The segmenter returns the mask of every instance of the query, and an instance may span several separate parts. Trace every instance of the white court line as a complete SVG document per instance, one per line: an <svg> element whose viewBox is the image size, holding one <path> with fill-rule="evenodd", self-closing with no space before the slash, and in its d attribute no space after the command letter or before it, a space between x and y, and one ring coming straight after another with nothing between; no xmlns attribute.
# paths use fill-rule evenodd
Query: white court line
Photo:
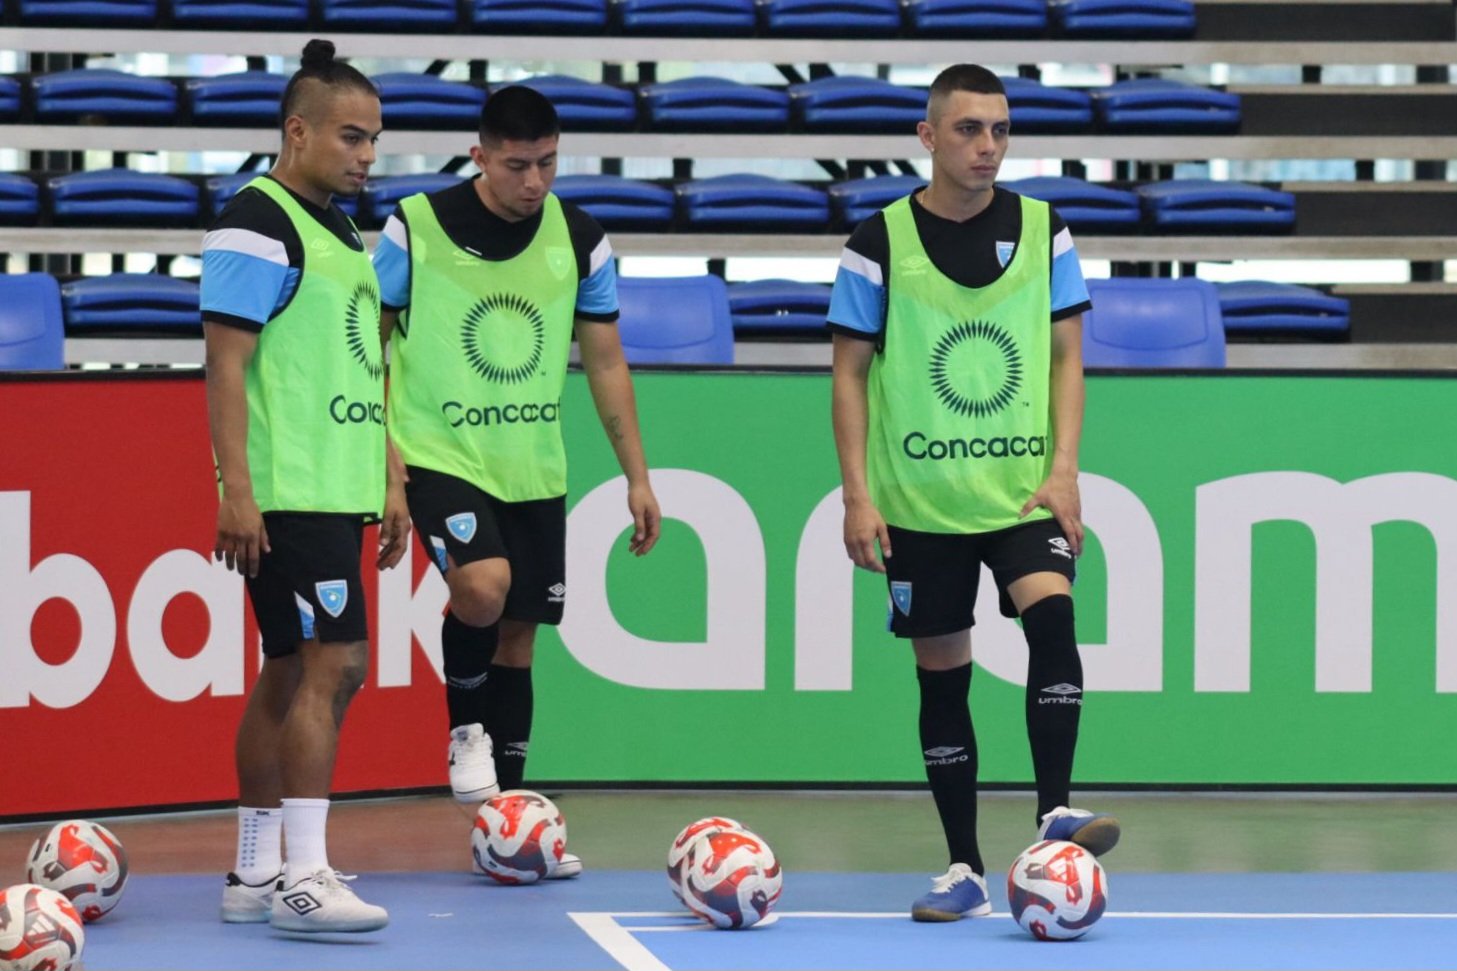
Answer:
<svg viewBox="0 0 1457 971"><path fill-rule="evenodd" d="M583 913L569 912L568 916L600 947L627 971L672 971L669 967L656 958L630 931L619 924L612 913Z"/></svg>

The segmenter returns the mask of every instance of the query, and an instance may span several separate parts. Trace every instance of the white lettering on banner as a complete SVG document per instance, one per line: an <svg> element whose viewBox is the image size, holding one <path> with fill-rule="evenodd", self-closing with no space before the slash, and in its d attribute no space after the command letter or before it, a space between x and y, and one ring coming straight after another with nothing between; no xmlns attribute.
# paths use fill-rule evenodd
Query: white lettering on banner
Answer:
<svg viewBox="0 0 1457 971"><path fill-rule="evenodd" d="M1368 692L1372 691L1373 525L1402 520L1420 525L1434 537L1436 549L1436 691L1443 693L1457 692L1457 600L1450 593L1457 589L1457 481L1430 473L1408 472L1379 474L1342 484L1324 476L1302 472L1265 472L1226 478L1196 488L1195 657L1195 691L1249 692L1251 663L1252 526L1259 522L1290 519L1308 525L1316 540L1315 691L1320 692Z"/></svg>
<svg viewBox="0 0 1457 971"><path fill-rule="evenodd" d="M155 694L168 701L184 702L202 694L210 688L213 696L242 695L244 684L244 582L241 575L228 569L225 563L210 560L191 550L175 549L153 560L138 582L127 617L127 637L131 657L140 677ZM163 635L163 617L166 607L181 593L195 593L206 606L210 620L207 638L201 650L192 658L180 658L169 650Z"/></svg>
<svg viewBox="0 0 1457 971"><path fill-rule="evenodd" d="M449 589L442 575L432 566L428 566L412 593L411 584L411 558L408 554L398 567L378 573L377 625L378 643L376 682L380 687L410 686L412 678L412 641L417 639L436 676L443 682L443 659L441 643L442 616L449 601Z"/></svg>
<svg viewBox="0 0 1457 971"><path fill-rule="evenodd" d="M679 690L762 690L765 680L765 551L758 522L747 502L734 489L712 476L686 469L653 470L654 489L666 515L685 523L697 533L705 551L707 592L706 640L700 643L651 641L626 631L615 619L607 593L608 558L623 555L619 541L626 511L626 478L619 476L593 489L574 506L568 521L568 559L572 590L559 631L564 644L579 662L603 678L634 687Z"/></svg>
<svg viewBox="0 0 1457 971"><path fill-rule="evenodd" d="M1079 477L1085 523L1098 538L1105 558L1107 591L1105 643L1079 643L1084 669L1084 689L1088 691L1162 691L1163 683L1163 560L1160 537L1152 517L1140 499L1123 485L1103 476L1083 472ZM1020 685L1026 684L1027 647L1019 624L1000 615L996 585L990 570L984 567L980 581L973 652L978 664L1001 679Z"/></svg>
<svg viewBox="0 0 1457 971"><path fill-rule="evenodd" d="M0 492L0 673L0 707L28 707L31 697L52 708L67 708L82 702L100 685L110 667L116 634L115 609L104 578L88 561L68 553L53 554L31 568L30 492L26 491ZM72 657L60 664L51 665L37 656L31 637L31 622L40 605L51 599L62 599L73 605L80 622L80 641Z"/></svg>
<svg viewBox="0 0 1457 971"><path fill-rule="evenodd" d="M802 531L796 558L794 685L798 691L847 691L853 688L853 593L855 568L844 548L842 489L836 488L815 507Z"/></svg>

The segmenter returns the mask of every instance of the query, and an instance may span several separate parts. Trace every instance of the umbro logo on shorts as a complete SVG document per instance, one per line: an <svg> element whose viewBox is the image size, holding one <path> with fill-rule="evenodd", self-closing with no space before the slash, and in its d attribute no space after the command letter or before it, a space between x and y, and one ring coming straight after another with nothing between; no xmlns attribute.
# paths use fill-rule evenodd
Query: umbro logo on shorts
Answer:
<svg viewBox="0 0 1457 971"><path fill-rule="evenodd" d="M556 603L563 602L566 590L566 586L562 583L558 582L548 588L549 597L548 602Z"/></svg>
<svg viewBox="0 0 1457 971"><path fill-rule="evenodd" d="M322 905L314 896L306 892L285 894L282 898L284 905L300 916L305 915L319 909Z"/></svg>
<svg viewBox="0 0 1457 971"><path fill-rule="evenodd" d="M1070 559L1074 559L1070 545L1067 540L1061 537L1055 537L1048 540L1051 549L1051 553Z"/></svg>

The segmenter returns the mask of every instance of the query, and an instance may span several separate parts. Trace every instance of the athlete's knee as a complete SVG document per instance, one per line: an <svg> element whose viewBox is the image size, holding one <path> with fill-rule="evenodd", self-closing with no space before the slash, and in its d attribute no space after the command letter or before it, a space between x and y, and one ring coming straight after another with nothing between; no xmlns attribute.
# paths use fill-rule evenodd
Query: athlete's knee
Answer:
<svg viewBox="0 0 1457 971"><path fill-rule="evenodd" d="M465 624L476 627L490 626L500 619L509 589L509 577L502 577L493 572L477 571L461 575L451 585L450 607L453 613Z"/></svg>
<svg viewBox="0 0 1457 971"><path fill-rule="evenodd" d="M1074 603L1070 595L1058 593L1043 597L1028 605L1020 611L1024 630L1030 649L1034 651L1067 649L1076 650Z"/></svg>

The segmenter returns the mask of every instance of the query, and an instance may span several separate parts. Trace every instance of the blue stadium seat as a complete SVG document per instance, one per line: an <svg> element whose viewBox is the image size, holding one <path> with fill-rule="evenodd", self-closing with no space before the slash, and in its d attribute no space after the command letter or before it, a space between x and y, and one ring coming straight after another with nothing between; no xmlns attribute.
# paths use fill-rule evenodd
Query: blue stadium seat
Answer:
<svg viewBox="0 0 1457 971"><path fill-rule="evenodd" d="M0 173L0 224L19 225L34 224L39 213L39 188L31 179L12 173Z"/></svg>
<svg viewBox="0 0 1457 971"><path fill-rule="evenodd" d="M825 325L830 302L830 286L779 279L769 279L732 284L727 289L735 336L825 336Z"/></svg>
<svg viewBox="0 0 1457 971"><path fill-rule="evenodd" d="M37 122L50 123L97 119L115 123L174 123L177 111L177 90L171 81L161 78L141 77L114 70L84 68L35 76L31 81Z"/></svg>
<svg viewBox="0 0 1457 971"><path fill-rule="evenodd" d="M1021 194L1050 203L1073 232L1110 233L1136 231L1142 219L1139 198L1136 194L1068 177L1044 176L1005 182L1004 187Z"/></svg>
<svg viewBox="0 0 1457 971"><path fill-rule="evenodd" d="M304 29L308 24L310 13L309 0L171 0L173 23L176 28L211 27L230 27L260 30Z"/></svg>
<svg viewBox="0 0 1457 971"><path fill-rule="evenodd" d="M672 189L651 183L610 175L576 175L557 177L552 190L562 199L580 206L596 219L604 228L647 231L671 229L675 210L675 196Z"/></svg>
<svg viewBox="0 0 1457 971"><path fill-rule="evenodd" d="M914 133L917 122L925 119L927 93L923 90L894 84L876 78L837 76L789 86L788 90L795 120L806 131L895 132Z"/></svg>
<svg viewBox="0 0 1457 971"><path fill-rule="evenodd" d="M199 210L199 191L197 185L185 179L163 174L138 172L122 168L78 172L49 179L47 186L51 214L54 221L65 224L116 224L189 226L197 224Z"/></svg>
<svg viewBox="0 0 1457 971"><path fill-rule="evenodd" d="M714 77L691 77L673 81L643 85L640 91L650 129L662 131L693 130L780 131L787 129L789 113L789 95L784 92Z"/></svg>
<svg viewBox="0 0 1457 971"><path fill-rule="evenodd" d="M841 181L831 184L827 191L838 220L842 227L848 230L891 203L927 184L925 179L916 175L900 175L896 176L878 176Z"/></svg>
<svg viewBox="0 0 1457 971"><path fill-rule="evenodd" d="M470 0L470 25L475 31L492 33L595 34L605 31L607 20L607 0Z"/></svg>
<svg viewBox="0 0 1457 971"><path fill-rule="evenodd" d="M379 91L385 129L449 129L467 131L475 131L486 96L486 91L467 83L447 81L435 75L404 72L380 74L371 79Z"/></svg>
<svg viewBox="0 0 1457 971"><path fill-rule="evenodd" d="M58 25L92 27L154 27L158 17L158 0L16 0L20 23L27 25Z"/></svg>
<svg viewBox="0 0 1457 971"><path fill-rule="evenodd" d="M5 76L0 76L0 122L13 121L19 117L21 109L21 85L16 79Z"/></svg>
<svg viewBox="0 0 1457 971"><path fill-rule="evenodd" d="M56 280L48 274L40 273L0 274L0 370L49 370L64 368L64 338L59 287Z"/></svg>
<svg viewBox="0 0 1457 971"><path fill-rule="evenodd" d="M163 331L202 334L198 282L154 273L118 273L107 276L81 278L62 285L61 294L66 332L72 336L92 335L104 332L148 332Z"/></svg>
<svg viewBox="0 0 1457 971"><path fill-rule="evenodd" d="M752 34L756 26L756 12L753 0L617 0L613 6L617 22L624 34L645 35L683 35L703 37L746 36Z"/></svg>
<svg viewBox="0 0 1457 971"><path fill-rule="evenodd" d="M827 230L829 221L829 203L825 193L817 189L761 175L743 174L700 179L681 184L676 188L681 212L688 228L700 231L736 230L749 231L798 231L813 232Z"/></svg>
<svg viewBox="0 0 1457 971"><path fill-rule="evenodd" d="M760 7L764 32L771 36L868 37L891 37L898 33L901 25L901 14L898 0L767 0Z"/></svg>
<svg viewBox="0 0 1457 971"><path fill-rule="evenodd" d="M417 193L431 193L458 185L462 180L459 175L448 173L429 173L377 178L369 181L360 196L359 211L359 221L365 225L382 226L395 209L401 199Z"/></svg>
<svg viewBox="0 0 1457 971"><path fill-rule="evenodd" d="M1120 82L1093 92L1092 97L1101 127L1107 131L1122 132L1179 132L1224 133L1238 131L1241 119L1241 103L1239 95L1163 78L1139 78Z"/></svg>
<svg viewBox="0 0 1457 971"><path fill-rule="evenodd" d="M1052 0L1051 7L1054 23L1064 36L1139 39L1186 38L1194 35L1196 24L1195 4L1189 0Z"/></svg>
<svg viewBox="0 0 1457 971"><path fill-rule="evenodd" d="M1350 301L1310 287L1261 281L1243 281L1217 284L1218 295L1226 333L1251 335L1293 333L1334 336L1346 333L1350 326Z"/></svg>
<svg viewBox="0 0 1457 971"><path fill-rule="evenodd" d="M326 27L390 32L411 31L450 31L457 25L458 13L455 0L320 0L322 22Z"/></svg>
<svg viewBox="0 0 1457 971"><path fill-rule="evenodd" d="M1148 184L1136 187L1146 216L1157 230L1167 232L1203 231L1229 233L1278 232L1291 230L1295 223L1295 196L1290 193L1242 183L1210 180L1182 179Z"/></svg>
<svg viewBox="0 0 1457 971"><path fill-rule="evenodd" d="M243 127L258 126L277 126L280 122L280 102L288 80L286 76L260 71L249 71L204 78L190 78L183 84L194 124Z"/></svg>
<svg viewBox="0 0 1457 971"><path fill-rule="evenodd" d="M1192 278L1168 279L1116 278L1087 280L1093 309L1083 315L1083 359L1087 367L1128 368L1219 368L1225 366L1226 352L1218 295L1212 282Z"/></svg>
<svg viewBox="0 0 1457 971"><path fill-rule="evenodd" d="M216 217L221 212L231 198L244 186L262 173L256 172L245 172L208 178L205 184L211 216ZM352 218L358 215L359 196L335 196L334 200L344 212Z"/></svg>
<svg viewBox="0 0 1457 971"><path fill-rule="evenodd" d="M912 0L907 7L913 33L922 37L1038 37L1045 33L1048 25L1047 0Z"/></svg>
<svg viewBox="0 0 1457 971"><path fill-rule="evenodd" d="M1092 99L1088 93L1078 90L1045 85L1035 80L1016 77L1002 77L1002 81L1006 90L1014 133L1072 133L1092 130L1094 117Z"/></svg>
<svg viewBox="0 0 1457 971"><path fill-rule="evenodd" d="M619 278L618 285L620 316L618 326L625 357L630 364L731 364L733 360L733 330L725 284L721 278L711 275L671 278Z"/></svg>
<svg viewBox="0 0 1457 971"><path fill-rule="evenodd" d="M637 121L637 96L633 90L562 75L543 75L525 79L515 83L537 90L551 101L557 112L564 129L575 131L620 131L634 128ZM495 85L493 90L506 85Z"/></svg>

